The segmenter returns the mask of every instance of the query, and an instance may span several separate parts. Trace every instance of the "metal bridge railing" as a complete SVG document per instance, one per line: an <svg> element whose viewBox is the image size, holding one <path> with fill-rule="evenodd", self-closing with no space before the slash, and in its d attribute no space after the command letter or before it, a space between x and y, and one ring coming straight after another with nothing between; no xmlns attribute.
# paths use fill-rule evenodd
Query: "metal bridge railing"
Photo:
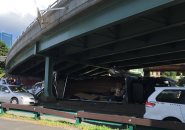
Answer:
<svg viewBox="0 0 185 130"><path fill-rule="evenodd" d="M13 59L11 63L9 63L13 57L16 57L19 53L22 50L28 46L33 46L31 45L35 44L35 40L38 40L41 35L42 37L42 34L47 32L48 31L52 28L63 22L67 21L77 13L77 14L87 8L101 1L102 0L94 0L90 1L88 0L84 0L80 2L76 2L76 3L74 7L71 3L76 1L66 0L57 0L51 5L47 8L60 7L66 7L66 9L61 11L55 11L49 12L47 11L41 12L44 20L47 22L45 23L42 28L37 19L35 19L17 39L11 48L7 56L6 63L7 64L14 64L14 63ZM91 4L86 4L89 2Z"/></svg>
<svg viewBox="0 0 185 130"><path fill-rule="evenodd" d="M133 117L116 115L102 114L79 111L75 113L73 112L69 112L50 109L44 108L37 106L30 106L11 104L7 103L3 103L1 104L0 113L2 114L9 110L20 110L29 112L33 112L35 115L35 119L40 119L40 116L44 114L48 114L60 117L67 118L71 119L76 120L76 124L80 124L81 122L85 122L98 123L111 125L116 126L128 126L126 127L130 130L151 130L152 127L152 130L184 130L185 128L185 124L176 122L162 121L146 119L139 118Z"/></svg>
<svg viewBox="0 0 185 130"><path fill-rule="evenodd" d="M16 39L16 42L19 41L24 33L25 34L25 32L27 32L34 25L34 23L36 23L37 22L37 18L34 19L35 20L28 25L28 27L25 29L25 31L22 32L21 35ZM43 15L47 13L47 10L48 10L56 6L59 2L64 1L64 0L56 0L54 3L48 6L48 7L46 11L41 12L42 14ZM66 1L66 0L65 0Z"/></svg>

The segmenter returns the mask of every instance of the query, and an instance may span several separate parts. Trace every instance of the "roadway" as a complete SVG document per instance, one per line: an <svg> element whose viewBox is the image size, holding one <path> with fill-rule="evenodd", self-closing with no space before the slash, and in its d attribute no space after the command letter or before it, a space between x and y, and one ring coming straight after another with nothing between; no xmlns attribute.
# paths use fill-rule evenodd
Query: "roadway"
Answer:
<svg viewBox="0 0 185 130"><path fill-rule="evenodd" d="M12 120L8 119L4 119L0 118L0 129L3 130L54 130L52 129L59 130L67 130L67 129L56 127L52 127L41 125L31 123L22 121ZM68 130L70 129L73 130L73 128L68 128Z"/></svg>

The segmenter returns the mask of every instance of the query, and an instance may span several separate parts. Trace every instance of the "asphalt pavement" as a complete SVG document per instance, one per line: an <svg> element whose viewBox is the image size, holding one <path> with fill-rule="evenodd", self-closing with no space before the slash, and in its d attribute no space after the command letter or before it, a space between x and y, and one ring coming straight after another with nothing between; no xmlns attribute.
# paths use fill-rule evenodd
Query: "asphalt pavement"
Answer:
<svg viewBox="0 0 185 130"><path fill-rule="evenodd" d="M42 125L35 124L27 122L22 121L18 121L14 120L4 119L0 118L0 130L68 130L66 129L57 127L50 127ZM72 128L71 130L73 130ZM69 127L68 129L69 130Z"/></svg>

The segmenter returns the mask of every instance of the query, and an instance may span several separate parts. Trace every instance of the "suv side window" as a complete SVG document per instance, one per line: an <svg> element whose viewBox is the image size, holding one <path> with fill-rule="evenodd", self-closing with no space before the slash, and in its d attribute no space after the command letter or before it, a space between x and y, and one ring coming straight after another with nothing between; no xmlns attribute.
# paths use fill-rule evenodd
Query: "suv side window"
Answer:
<svg viewBox="0 0 185 130"><path fill-rule="evenodd" d="M185 104L185 91L183 90L166 90L162 91L157 97L156 100L161 102L176 103Z"/></svg>

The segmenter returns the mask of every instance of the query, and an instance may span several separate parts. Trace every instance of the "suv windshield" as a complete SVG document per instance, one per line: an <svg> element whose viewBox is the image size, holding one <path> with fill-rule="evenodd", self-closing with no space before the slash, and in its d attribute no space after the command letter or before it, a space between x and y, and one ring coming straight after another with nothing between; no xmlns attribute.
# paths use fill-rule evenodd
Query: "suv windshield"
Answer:
<svg viewBox="0 0 185 130"><path fill-rule="evenodd" d="M10 88L12 92L27 92L20 86L9 86L9 88Z"/></svg>

